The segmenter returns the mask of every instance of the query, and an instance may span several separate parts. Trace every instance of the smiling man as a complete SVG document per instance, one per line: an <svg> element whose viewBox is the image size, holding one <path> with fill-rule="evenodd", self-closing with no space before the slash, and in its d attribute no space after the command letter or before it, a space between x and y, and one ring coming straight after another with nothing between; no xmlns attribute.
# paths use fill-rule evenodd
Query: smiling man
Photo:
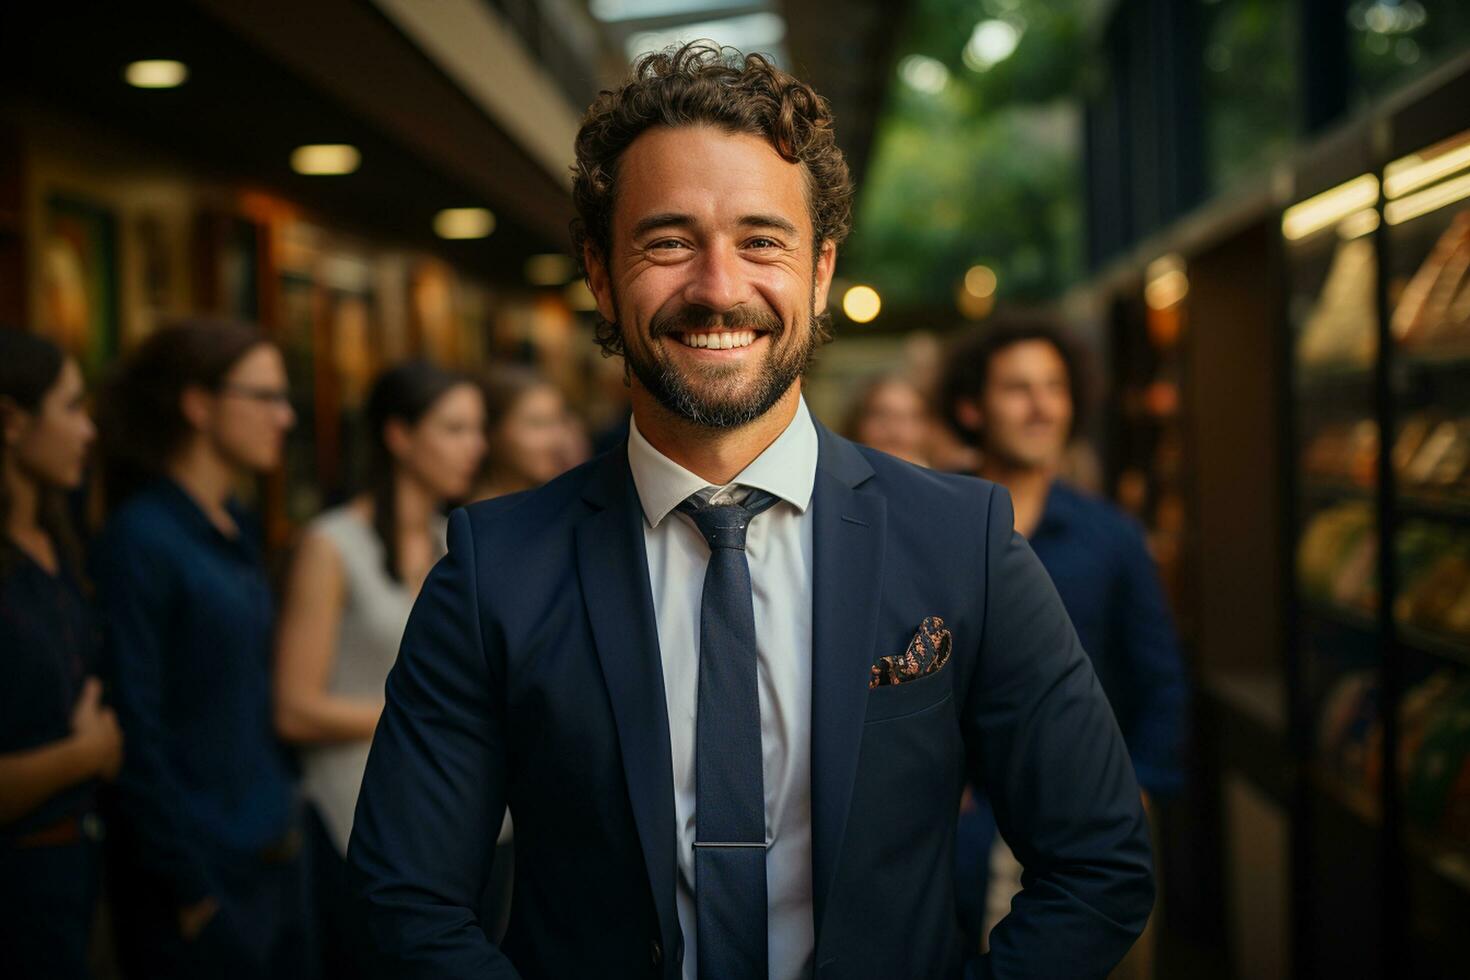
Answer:
<svg viewBox="0 0 1470 980"><path fill-rule="evenodd" d="M925 471L835 437L809 415L800 379L829 330L825 312L838 247L848 228L851 188L825 101L764 59L691 46L641 59L627 83L593 103L576 141L575 236L601 316L598 341L627 364L634 412L627 443L541 489L459 510L450 518L449 553L426 582L405 634L360 796L351 850L392 975L422 977L900 978L1105 976L1142 928L1152 901L1147 827L1124 742L1051 583L1014 527L1009 495L991 483ZM967 775L989 791L1000 826L1028 871L1027 886L992 937L989 957L969 961L959 938L950 872L957 805ZM516 824L515 890L508 933L497 948L475 913L506 806Z"/></svg>

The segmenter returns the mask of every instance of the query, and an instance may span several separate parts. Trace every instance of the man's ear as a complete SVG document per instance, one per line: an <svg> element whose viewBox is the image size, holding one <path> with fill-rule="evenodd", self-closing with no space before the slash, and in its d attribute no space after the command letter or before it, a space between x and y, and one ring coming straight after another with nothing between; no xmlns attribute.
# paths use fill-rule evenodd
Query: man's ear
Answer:
<svg viewBox="0 0 1470 980"><path fill-rule="evenodd" d="M189 385L182 390L179 397L180 412L191 427L197 431L207 431L210 427L215 405L215 395L206 389L197 385Z"/></svg>
<svg viewBox="0 0 1470 980"><path fill-rule="evenodd" d="M596 301L598 311L604 320L614 324L617 320L616 310L613 302L610 276L604 256L590 241L583 245L583 260L587 275L588 285Z"/></svg>
<svg viewBox="0 0 1470 980"><path fill-rule="evenodd" d="M968 431L979 432L983 426L983 413L975 399L967 398L956 399L954 406L954 416Z"/></svg>
<svg viewBox="0 0 1470 980"><path fill-rule="evenodd" d="M826 310L828 303L828 298L834 272L837 253L836 243L827 239L820 247L817 258L814 277L814 308L819 311Z"/></svg>

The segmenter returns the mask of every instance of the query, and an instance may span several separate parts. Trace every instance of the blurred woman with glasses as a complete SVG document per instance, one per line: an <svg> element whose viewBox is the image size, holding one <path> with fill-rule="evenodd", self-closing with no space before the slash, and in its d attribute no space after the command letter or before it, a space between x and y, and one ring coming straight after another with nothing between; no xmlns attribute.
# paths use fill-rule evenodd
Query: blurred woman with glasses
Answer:
<svg viewBox="0 0 1470 980"><path fill-rule="evenodd" d="M383 706L384 686L421 583L446 549L445 504L467 496L484 455L484 407L479 387L468 378L416 360L391 369L376 380L366 404L371 448L370 484L358 497L319 516L307 529L291 569L284 600L275 671L275 724L280 737L301 746L303 794L309 802L314 893L324 978L373 976L373 945L348 878L345 855L371 739Z"/></svg>
<svg viewBox="0 0 1470 980"><path fill-rule="evenodd" d="M64 494L81 485L87 452L96 434L85 406L86 394L79 366L52 343L19 330L0 328L0 941L6 977L67 980L89 976L87 957L98 881L96 795L98 781L114 778L122 759L122 738L112 710L103 705L96 670L96 628L84 589L79 549L66 512Z"/></svg>
<svg viewBox="0 0 1470 980"><path fill-rule="evenodd" d="M273 732L269 673L275 617L255 523L234 495L243 482L279 467L286 433L295 424L281 352L251 325L225 322L185 324L156 331L128 357L104 397L99 417L110 518L94 553L94 571L105 632L105 657L128 750L118 783L115 847L115 926L123 968L132 977L293 977L307 969L304 875L290 772Z"/></svg>

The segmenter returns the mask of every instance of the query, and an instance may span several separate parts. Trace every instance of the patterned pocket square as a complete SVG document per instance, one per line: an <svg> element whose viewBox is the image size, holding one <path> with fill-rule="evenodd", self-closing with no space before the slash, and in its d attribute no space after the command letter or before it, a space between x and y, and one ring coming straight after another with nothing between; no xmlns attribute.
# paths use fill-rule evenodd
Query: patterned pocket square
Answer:
<svg viewBox="0 0 1470 980"><path fill-rule="evenodd" d="M944 667L950 657L952 646L951 634L940 617L932 616L924 619L904 652L899 655L881 657L870 669L870 689L883 686L901 684L935 673Z"/></svg>

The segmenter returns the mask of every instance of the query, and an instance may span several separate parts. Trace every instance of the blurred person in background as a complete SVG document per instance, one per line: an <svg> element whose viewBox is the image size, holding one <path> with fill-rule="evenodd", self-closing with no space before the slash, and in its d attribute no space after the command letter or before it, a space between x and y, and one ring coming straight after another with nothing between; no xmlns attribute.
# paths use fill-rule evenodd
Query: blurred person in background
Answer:
<svg viewBox="0 0 1470 980"><path fill-rule="evenodd" d="M0 963L6 976L23 980L68 980L90 976L87 961L97 891L100 824L95 813L97 782L116 776L124 744L113 712L102 704L102 687L96 675L97 635L93 614L84 593L79 545L70 524L63 494L81 485L87 453L96 433L86 410L83 378L77 363L51 342L15 329L0 327Z"/></svg>
<svg viewBox="0 0 1470 980"><path fill-rule="evenodd" d="M933 427L933 419L922 393L916 385L901 375L882 375L867 382L860 390L850 406L843 428L843 436L917 465L929 466L926 450Z"/></svg>
<svg viewBox="0 0 1470 980"><path fill-rule="evenodd" d="M358 497L319 516L307 527L290 572L283 602L275 668L275 722L280 738L302 746L302 792L310 807L307 814L321 971L324 978L373 976L372 944L344 863L354 811L373 732L382 709L384 683L394 662L412 604L428 571L445 552L445 504L467 496L485 453L484 408L480 388L471 379L424 361L410 361L388 370L374 383L365 405L371 440L370 486Z"/></svg>
<svg viewBox="0 0 1470 980"><path fill-rule="evenodd" d="M279 467L285 436L294 423L282 353L253 326L234 322L197 322L163 329L150 336L127 358L105 394L99 417L110 518L94 550L94 573L105 636L104 659L128 749L120 775L109 868L121 965L133 978L298 977L307 968L305 878L290 772L272 726L269 671L275 616L255 525L234 495L241 482Z"/></svg>
<svg viewBox="0 0 1470 980"><path fill-rule="evenodd" d="M556 386L533 369L519 365L497 365L488 371L481 380L485 403L487 448L481 472L471 499L483 500L538 487L564 472L569 450L565 401Z"/></svg>
<svg viewBox="0 0 1470 980"><path fill-rule="evenodd" d="M1014 501L1016 530L1026 538L1054 582L1124 735L1146 806L1181 789L1187 689L1185 672L1172 620L1141 526L1112 504L1081 491L1059 477L1085 401L1082 363L1069 337L1047 317L1009 316L955 344L941 388L941 409L949 426L980 449L983 461L977 475L1008 487ZM987 881L995 826L987 801L980 800L964 814L958 853L961 896L985 894L973 883ZM991 914L976 904L961 903L967 942L978 944L1020 887L1018 864L999 846L996 868L1014 869L1015 882L991 881ZM1115 976L1149 976L1151 937L1147 932Z"/></svg>

